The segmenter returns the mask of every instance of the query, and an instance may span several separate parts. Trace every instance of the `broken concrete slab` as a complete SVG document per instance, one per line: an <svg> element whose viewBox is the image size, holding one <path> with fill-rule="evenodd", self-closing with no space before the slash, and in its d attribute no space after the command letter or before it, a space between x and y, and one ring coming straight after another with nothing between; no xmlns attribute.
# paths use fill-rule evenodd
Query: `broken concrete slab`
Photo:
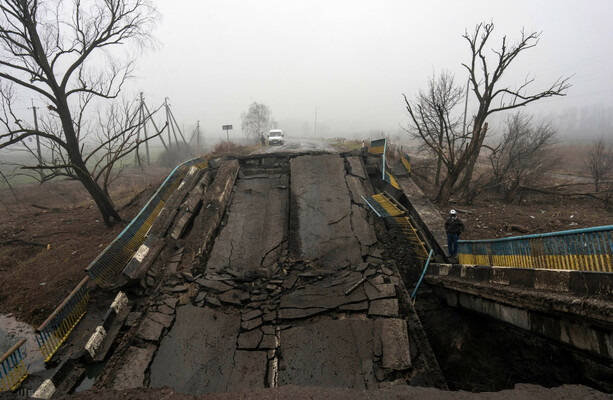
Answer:
<svg viewBox="0 0 613 400"><path fill-rule="evenodd" d="M194 258L200 256L207 248L214 233L217 229L223 215L235 181L239 168L238 160L232 160L223 163L216 174L215 179L207 189L204 195L202 207L199 214L194 221L194 225L191 231L187 236L185 240L185 251L183 255L183 261L185 265L190 265Z"/></svg>
<svg viewBox="0 0 613 400"><path fill-rule="evenodd" d="M232 289L225 292L220 295L219 296L219 300L223 303L235 305L241 305L241 296L244 292L240 290L236 289Z"/></svg>
<svg viewBox="0 0 613 400"><path fill-rule="evenodd" d="M262 340L263 336L264 336L261 330L251 330L251 331L243 333L238 336L238 349L256 349Z"/></svg>
<svg viewBox="0 0 613 400"><path fill-rule="evenodd" d="M365 286L365 290L369 300L374 300L387 298L391 298L396 296L396 290L394 284L387 284L383 283L379 284L371 284L368 280Z"/></svg>
<svg viewBox="0 0 613 400"><path fill-rule="evenodd" d="M241 328L247 331L253 330L254 329L262 325L264 319L260 318L256 318L248 321L245 321L241 323Z"/></svg>
<svg viewBox="0 0 613 400"><path fill-rule="evenodd" d="M366 197L366 192L363 186L361 181L358 177L350 175L346 175L345 177L351 198L353 202L359 205L365 205L365 202L362 197Z"/></svg>
<svg viewBox="0 0 613 400"><path fill-rule="evenodd" d="M381 316L394 317L398 316L398 299L382 299L380 300L375 300L370 303L370 306L368 311L368 315Z"/></svg>
<svg viewBox="0 0 613 400"><path fill-rule="evenodd" d="M317 308L334 309L344 304L355 303L363 301L367 299L363 285L360 285L348 294L346 294L346 287L342 286L325 287L312 284L283 295L280 301L280 308Z"/></svg>
<svg viewBox="0 0 613 400"><path fill-rule="evenodd" d="M361 246L362 246L366 249L362 253L363 257L371 253L369 247L377 243L377 239L373 227L367 220L367 216L366 211L363 207L353 203L352 208L351 221L353 232Z"/></svg>
<svg viewBox="0 0 613 400"><path fill-rule="evenodd" d="M170 327L171 324L174 319L174 315L170 315L162 313L148 313L147 317L158 323L162 325L166 328Z"/></svg>
<svg viewBox="0 0 613 400"><path fill-rule="evenodd" d="M147 341L158 342L165 326L153 320L147 316L145 316L137 332L137 336L142 339Z"/></svg>
<svg viewBox="0 0 613 400"><path fill-rule="evenodd" d="M210 392L226 391L235 362L234 357L240 325L240 318L236 315L230 315L207 307L201 308L189 305L177 307L177 314L175 323L170 331L162 341L151 366L150 387L158 387L169 386L178 392L192 394L200 394ZM177 363L178 358L181 362Z"/></svg>
<svg viewBox="0 0 613 400"><path fill-rule="evenodd" d="M216 280L212 280L204 278L200 278L195 281L201 286L201 287L211 292L216 293L222 293L231 289L232 289L232 286L226 284L220 281Z"/></svg>
<svg viewBox="0 0 613 400"><path fill-rule="evenodd" d="M287 279L285 279L282 285L283 288L287 290L293 288L297 281L299 277L295 274L291 274Z"/></svg>
<svg viewBox="0 0 613 400"><path fill-rule="evenodd" d="M258 347L259 348L268 350L277 348L279 345L279 341L277 337L273 334L274 335L265 334L267 335L264 335Z"/></svg>
<svg viewBox="0 0 613 400"><path fill-rule="evenodd" d="M363 301L363 302L348 304L343 305L339 307L339 310L344 311L354 311L358 312L363 311L367 311L369 307L369 302L367 301Z"/></svg>
<svg viewBox="0 0 613 400"><path fill-rule="evenodd" d="M274 335L276 331L275 327L271 325L265 325L261 327L262 332L267 335Z"/></svg>
<svg viewBox="0 0 613 400"><path fill-rule="evenodd" d="M407 328L405 321L397 318L380 318L376 320L376 329L380 329L380 338L382 346L382 366L387 369L404 370L411 367L411 361Z"/></svg>
<svg viewBox="0 0 613 400"><path fill-rule="evenodd" d="M268 312L263 315L263 321L266 322L271 322L275 320L277 316L276 310L271 312Z"/></svg>
<svg viewBox="0 0 613 400"><path fill-rule="evenodd" d="M248 321L255 318L262 316L262 311L258 309L241 314L241 320L244 321Z"/></svg>
<svg viewBox="0 0 613 400"><path fill-rule="evenodd" d="M164 239L151 234L146 239L122 271L122 274L128 282L134 282L144 277L147 272L153 263L157 258L165 243Z"/></svg>
<svg viewBox="0 0 613 400"><path fill-rule="evenodd" d="M207 271L225 271L231 266L241 265L240 270L236 270L240 277L255 273L261 266L268 271L273 270L273 265L283 249L282 243L287 234L289 194L287 189L279 189L279 187L287 187L289 183L289 178L286 174L278 177L269 177L258 179L238 180L235 186L236 191L230 204L227 225L222 228L216 240L207 263Z"/></svg>
<svg viewBox="0 0 613 400"><path fill-rule="evenodd" d="M329 310L326 308L302 308L298 309L294 308L283 308L278 313L278 318L282 320L285 319L302 319L322 313Z"/></svg>
<svg viewBox="0 0 613 400"><path fill-rule="evenodd" d="M354 156L349 156L351 157L346 157L347 162L348 161L350 169L350 173L355 176L365 180L369 180L367 175L362 161L360 157Z"/></svg>
<svg viewBox="0 0 613 400"><path fill-rule="evenodd" d="M372 366L372 349L374 321L368 320L325 320L310 324L291 328L280 332L280 340L283 356L279 361L278 385L319 386L348 387L365 389L373 387L376 383Z"/></svg>
<svg viewBox="0 0 613 400"><path fill-rule="evenodd" d="M169 315L174 314L174 308L172 308L165 304L161 305L162 306L157 307L157 311L161 313Z"/></svg>
<svg viewBox="0 0 613 400"><path fill-rule="evenodd" d="M150 345L145 348L140 348L132 346L129 348L125 357L125 362L119 367L113 380L110 386L115 390L119 390L137 388L143 388L145 381L145 373L150 363L156 348L154 345Z"/></svg>
<svg viewBox="0 0 613 400"><path fill-rule="evenodd" d="M202 291L200 292L199 292L194 301L195 303L199 303L203 301L206 297L208 293L206 291Z"/></svg>
<svg viewBox="0 0 613 400"><path fill-rule="evenodd" d="M221 307L221 303L217 297L213 296L209 296L205 298L207 304L212 305L217 307Z"/></svg>
<svg viewBox="0 0 613 400"><path fill-rule="evenodd" d="M267 363L267 356L265 351L236 351L234 364L229 376L227 387L227 391L235 391L245 389L264 388L265 386Z"/></svg>
<svg viewBox="0 0 613 400"><path fill-rule="evenodd" d="M337 155L313 155L296 157L291 160L291 196L297 207L291 207L290 225L290 232L293 236L290 240L290 249L293 254L294 258L309 259L317 259L325 267L336 269L355 264L361 261L361 253L359 244L351 228L351 201L344 176L345 172L343 159Z"/></svg>

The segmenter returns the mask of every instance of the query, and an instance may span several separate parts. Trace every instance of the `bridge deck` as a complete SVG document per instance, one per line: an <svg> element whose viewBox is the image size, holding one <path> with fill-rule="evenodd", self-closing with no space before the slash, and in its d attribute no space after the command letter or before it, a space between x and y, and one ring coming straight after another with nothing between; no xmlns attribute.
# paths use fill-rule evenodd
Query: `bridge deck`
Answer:
<svg viewBox="0 0 613 400"><path fill-rule="evenodd" d="M286 160L267 158L243 164L212 249L199 258L182 258L180 246L175 256L162 252L156 264L160 272L158 289L153 291L145 311L95 386L114 388L169 386L180 392L195 394L287 385L327 386L369 389L385 386L394 381L410 384L409 376L431 386L446 387L441 373L422 333L403 284L392 261L385 259L361 197L371 189L360 164L338 155L297 155ZM201 236L198 224L177 245ZM194 277L188 274L192 267L203 272Z"/></svg>

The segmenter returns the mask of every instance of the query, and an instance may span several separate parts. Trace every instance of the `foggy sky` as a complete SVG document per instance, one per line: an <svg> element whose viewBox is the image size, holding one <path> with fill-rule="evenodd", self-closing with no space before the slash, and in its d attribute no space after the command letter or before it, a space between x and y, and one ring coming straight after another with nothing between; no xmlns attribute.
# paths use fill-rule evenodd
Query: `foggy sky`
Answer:
<svg viewBox="0 0 613 400"><path fill-rule="evenodd" d="M522 28L543 32L538 46L523 53L509 71L506 82L513 86L521 84L527 72L536 76L535 91L560 77L575 74L567 98L546 99L526 110L539 115L550 115L566 108L600 104L607 108L613 105L613 0L562 1L417 1L262 0L256 1L156 0L161 19L155 32L159 45L139 59L136 79L130 83L127 94L143 91L149 104L160 104L167 96L177 120L189 126L199 120L206 133L221 133L221 124L240 126L240 115L254 101L267 104L278 121L294 129L312 130L316 107L318 124L333 134L372 130L394 132L407 121L402 92L411 99L433 73L445 69L455 73L457 82L465 86L467 74L460 63L469 61L469 45L461 36L467 28L471 33L476 23L493 21L496 25L490 46L499 47L502 36L506 34L510 43L517 43Z"/></svg>

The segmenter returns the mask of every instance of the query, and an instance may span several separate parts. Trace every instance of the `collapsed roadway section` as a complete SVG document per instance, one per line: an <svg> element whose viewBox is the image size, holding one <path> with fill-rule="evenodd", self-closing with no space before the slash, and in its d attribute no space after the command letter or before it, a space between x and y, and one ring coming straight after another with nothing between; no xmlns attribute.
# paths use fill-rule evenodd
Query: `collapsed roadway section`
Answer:
<svg viewBox="0 0 613 400"><path fill-rule="evenodd" d="M374 193L360 153L332 154L308 154L262 155L211 160L207 171L191 171L173 194L150 230L149 248L123 271L134 307L126 321L127 329L93 387L103 389L172 387L176 392L196 394L276 387L286 385L374 389L396 385L426 386L446 389L446 383L416 315L394 260L384 257L385 226L364 204L362 198Z"/></svg>

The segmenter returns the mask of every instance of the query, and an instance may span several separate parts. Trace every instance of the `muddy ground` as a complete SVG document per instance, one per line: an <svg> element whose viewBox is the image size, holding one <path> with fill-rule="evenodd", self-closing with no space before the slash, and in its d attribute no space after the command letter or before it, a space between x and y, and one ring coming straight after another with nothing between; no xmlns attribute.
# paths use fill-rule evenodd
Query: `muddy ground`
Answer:
<svg viewBox="0 0 613 400"><path fill-rule="evenodd" d="M85 276L84 268L117 236L140 210L153 192L157 189L170 170L165 168L153 168L145 172L138 170L127 171L120 185L111 188L112 197L125 222L109 229L105 226L96 207L79 182L66 180L16 187L12 191L7 188L0 189L0 273L2 280L0 287L0 314L10 314L17 319L36 326L44 321L55 308Z"/></svg>
<svg viewBox="0 0 613 400"><path fill-rule="evenodd" d="M95 207L77 182L63 181L14 189L16 197L6 189L0 190L0 273L3 282L0 288L0 313L11 314L20 320L36 325L43 321L84 276L83 270L124 228L125 224L112 228L105 228ZM532 195L519 204L504 204L500 196L489 194L478 197L470 206L453 202L449 206L459 210L467 228L463 239L491 238L613 224L613 213L604 209L602 203L595 199L583 197ZM491 354L479 353L480 344L491 349L496 335L504 332L471 320L471 316L458 316L447 311L435 310L441 317L424 323L426 331L447 331L456 325L458 334L449 336L444 340L431 337L432 345L441 363L451 388L472 391L485 391L512 387L518 382L535 382L548 386L556 386L562 383L583 383L563 374L552 379L548 376L541 380L525 375L535 371L530 369L517 374L517 369L505 376L506 359L490 360ZM168 173L167 169L155 169L144 175L138 173L130 174L123 185L115 189L113 197L126 221L135 216ZM467 356L473 364L496 369L496 375L489 376L477 368L470 370L465 369ZM568 362L564 355L547 353L551 364ZM482 331L497 332L491 338L484 338L478 333ZM507 341L508 349L518 349L515 341ZM419 313L422 319L432 311L426 308ZM520 365L529 351L516 360ZM428 182L420 181L424 189L428 191ZM441 209L441 215L445 217L449 208ZM540 360L539 354L525 359ZM457 350L440 352L436 348ZM541 395L540 388L531 395ZM152 393L153 399L160 393Z"/></svg>
<svg viewBox="0 0 613 400"><path fill-rule="evenodd" d="M8 189L0 189L0 273L3 283L0 287L0 313L11 314L18 319L34 325L40 324L83 277L83 269L125 228L125 223L112 228L105 227L96 208L77 181L57 181L39 185L30 185L13 188L14 194ZM591 197L573 197L532 194L519 204L505 204L500 195L489 193L480 196L469 206L452 201L449 206L441 209L441 215L445 218L450 207L456 208L467 227L462 239L479 239L555 231L613 224L613 211L605 209L603 203ZM153 168L144 173L139 170L129 171L120 184L112 189L113 198L125 220L130 221L171 170L162 168ZM416 180L428 194L432 192L430 184L422 179Z"/></svg>

